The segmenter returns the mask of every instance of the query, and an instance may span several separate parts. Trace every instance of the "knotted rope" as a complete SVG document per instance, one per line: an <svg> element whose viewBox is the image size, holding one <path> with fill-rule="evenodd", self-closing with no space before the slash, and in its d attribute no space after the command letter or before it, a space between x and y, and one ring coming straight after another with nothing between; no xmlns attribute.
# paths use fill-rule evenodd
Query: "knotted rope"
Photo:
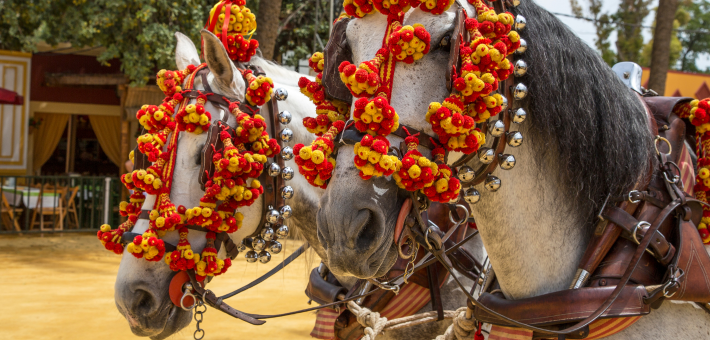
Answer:
<svg viewBox="0 0 710 340"><path fill-rule="evenodd" d="M447 328L446 332L442 335L437 336L435 340L484 340L483 336L478 328L478 323L472 316L472 311L466 307L462 307L455 311L455 316L453 319L453 324Z"/></svg>
<svg viewBox="0 0 710 340"><path fill-rule="evenodd" d="M405 317L389 320L385 317L381 317L379 313L370 311L370 309L362 307L351 301L347 303L349 310L356 316L357 320L364 328L365 336L360 340L375 340L377 335L387 330L394 330L418 325L431 322L437 321L438 316L436 311L432 311ZM446 310L444 313L444 319L455 319L460 310L454 311Z"/></svg>

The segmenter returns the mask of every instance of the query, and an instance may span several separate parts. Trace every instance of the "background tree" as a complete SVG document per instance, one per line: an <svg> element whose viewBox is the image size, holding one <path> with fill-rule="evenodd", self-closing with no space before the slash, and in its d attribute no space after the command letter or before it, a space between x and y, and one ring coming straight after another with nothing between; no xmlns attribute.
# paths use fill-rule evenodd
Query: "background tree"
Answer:
<svg viewBox="0 0 710 340"><path fill-rule="evenodd" d="M676 36L682 49L679 53L680 62L678 66L681 71L710 73L710 69L700 70L696 64L696 60L703 55L708 56L710 53L710 1L706 0L697 0L684 5L688 15L688 20L683 30L679 31Z"/></svg>
<svg viewBox="0 0 710 340"><path fill-rule="evenodd" d="M279 33L280 19L281 14L282 0L263 0L258 3L257 22L257 28L256 37L259 42L260 49L264 58L268 60L274 59L275 44Z"/></svg>
<svg viewBox="0 0 710 340"><path fill-rule="evenodd" d="M648 85L649 88L654 90L660 94L664 94L667 75L669 69L670 55L670 47L674 21L676 12L679 4L679 0L659 0L659 4L656 16L656 25L654 33L654 42L651 55L650 75Z"/></svg>
<svg viewBox="0 0 710 340"><path fill-rule="evenodd" d="M609 38L616 28L612 16L606 13L602 13L603 0L587 0L589 15L591 16L590 21L594 24L596 33L595 44L603 59L607 64L612 65L616 63L617 58L616 53L611 49L611 45ZM583 8L577 0L570 0L573 14L580 18L585 18L585 12Z"/></svg>
<svg viewBox="0 0 710 340"><path fill-rule="evenodd" d="M682 3L677 10L673 26L674 31L671 37L669 63L669 67L674 68L681 55L683 49L683 45L679 38L682 31L689 21L690 19L690 15ZM645 44L641 57L638 63L642 66L649 67L651 63L651 56L654 39L652 37L647 44ZM686 2L692 4L691 0ZM655 27L655 20L654 22L652 27Z"/></svg>
<svg viewBox="0 0 710 340"><path fill-rule="evenodd" d="M617 24L617 39L616 43L617 51L617 61L631 61L638 62L644 45L644 39L642 35L643 27L642 27L644 19L649 15L652 0L622 0L617 11L612 17Z"/></svg>
<svg viewBox="0 0 710 340"><path fill-rule="evenodd" d="M298 70L300 60L309 58L316 51L322 51L329 37L329 30L330 26L329 19L330 0L283 0L282 11L282 17L284 18L279 26L279 35L276 44L279 54L284 55L292 52L293 54L282 60L282 64L293 66ZM335 18L339 15L343 0L334 0Z"/></svg>

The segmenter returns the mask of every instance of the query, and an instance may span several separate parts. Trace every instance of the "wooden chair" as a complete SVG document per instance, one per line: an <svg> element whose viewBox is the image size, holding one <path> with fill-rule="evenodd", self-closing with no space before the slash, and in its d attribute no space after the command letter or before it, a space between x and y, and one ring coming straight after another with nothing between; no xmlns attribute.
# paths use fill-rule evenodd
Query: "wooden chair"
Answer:
<svg viewBox="0 0 710 340"><path fill-rule="evenodd" d="M23 209L14 207L10 205L3 191L2 193L1 212L2 217L4 226L7 219L5 215L13 222L8 223L8 225L14 225L14 227L17 232L21 232L21 230L18 221L20 215ZM8 227L8 229L12 229L12 227Z"/></svg>
<svg viewBox="0 0 710 340"><path fill-rule="evenodd" d="M33 229L35 225L39 224L41 231L45 230L44 224L47 223L52 224L52 229L57 230L63 230L64 224L64 218L66 215L66 210L65 201L68 189L66 187L62 188L57 188L56 192L59 196L57 199L57 207L46 207L42 206L42 199L45 191L54 193L56 190L47 190L41 187L35 208L31 220L30 228ZM45 215L53 217L49 220L44 219ZM38 214L41 218L37 221Z"/></svg>
<svg viewBox="0 0 710 340"><path fill-rule="evenodd" d="M68 188L69 192L68 193L68 198L66 203L67 225L68 228L79 228L79 223L77 207L75 200L78 192L80 188L79 186L72 188Z"/></svg>

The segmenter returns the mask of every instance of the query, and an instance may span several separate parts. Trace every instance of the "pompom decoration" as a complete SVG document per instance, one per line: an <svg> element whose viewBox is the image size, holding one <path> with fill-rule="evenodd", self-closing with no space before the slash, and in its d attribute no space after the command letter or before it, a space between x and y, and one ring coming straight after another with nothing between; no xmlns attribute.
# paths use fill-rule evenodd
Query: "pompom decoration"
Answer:
<svg viewBox="0 0 710 340"><path fill-rule="evenodd" d="M450 7L456 0L419 0L415 1L412 1L412 6L417 8L415 2L421 3L417 6L423 11L428 12L435 15L439 15L448 10Z"/></svg>
<svg viewBox="0 0 710 340"><path fill-rule="evenodd" d="M231 259L220 260L217 256L217 251L214 245L214 242L217 236L212 232L208 232L206 236L207 243L202 253L200 260L195 267L196 276L198 281L203 281L208 276L216 276L225 273L231 265Z"/></svg>
<svg viewBox="0 0 710 340"><path fill-rule="evenodd" d="M103 224L97 234L98 238L106 250L112 251L116 254L120 255L124 252L124 247L121 240L123 233L132 228L133 224L129 224L123 225L117 229L112 230L109 224Z"/></svg>
<svg viewBox="0 0 710 340"><path fill-rule="evenodd" d="M186 69L180 71L160 70L157 75L156 82L160 89L164 92L166 96L171 97L178 92L182 91L181 85L186 77L194 72L196 68L194 65L188 65Z"/></svg>
<svg viewBox="0 0 710 340"><path fill-rule="evenodd" d="M371 60L363 62L357 67L353 64L347 61L342 62L338 69L339 71L341 80L350 90L353 96L358 97L371 97L377 92L380 86L380 82L379 69L383 62L388 58L389 54L387 49L382 48L377 53L375 57Z"/></svg>
<svg viewBox="0 0 710 340"><path fill-rule="evenodd" d="M199 95L195 104L190 104L183 107L176 116L177 125L178 131L187 131L199 135L208 129L211 121L211 114L205 109L204 104L206 103L207 99L205 95Z"/></svg>
<svg viewBox="0 0 710 340"><path fill-rule="evenodd" d="M176 250L172 252L167 256L165 256L165 261L173 271L182 271L195 268L195 264L200 261L200 255L193 252L190 244L187 238L188 234L188 230L186 227L182 227L179 231L180 238Z"/></svg>
<svg viewBox="0 0 710 340"><path fill-rule="evenodd" d="M270 101L273 91L274 85L272 79L261 75L257 77L253 75L251 70L246 70L243 74L248 83L248 86L246 96L247 101L253 106L261 106Z"/></svg>
<svg viewBox="0 0 710 340"><path fill-rule="evenodd" d="M342 101L333 99L326 98L325 92L322 83L322 73L324 65L324 57L322 52L316 52L309 59L309 66L317 73L315 82L305 77L299 78L299 85L300 91L310 99L316 106L316 111L317 117L304 117L303 124L309 132L315 134L319 137L326 133L334 121L347 121L350 116L350 105Z"/></svg>
<svg viewBox="0 0 710 340"><path fill-rule="evenodd" d="M236 1L222 0L211 9L209 19L206 28L220 38L231 59L240 62L248 62L254 56L259 45L257 40L246 38L246 34L250 36L256 29L256 17L246 5L245 1L241 0Z"/></svg>
<svg viewBox="0 0 710 340"><path fill-rule="evenodd" d="M422 24L416 24L412 26L409 25L401 27L393 32L390 36L388 44L390 53L394 56L395 60L404 62L410 64L420 59L429 52L431 36L426 30Z"/></svg>
<svg viewBox="0 0 710 340"><path fill-rule="evenodd" d="M333 141L338 134L342 132L345 127L345 123L341 121L335 121L326 133L312 142L310 146L304 146L304 144L296 144L294 147L295 161L298 166L299 173L304 176L311 185L325 189L327 186L327 181L332 176L332 172L335 166L335 160L331 156L334 148Z"/></svg>
<svg viewBox="0 0 710 340"><path fill-rule="evenodd" d="M156 262L161 260L165 252L165 249L163 240L159 239L157 234L153 229L147 229L142 235L134 237L133 242L127 244L126 250L136 258L143 258L149 261Z"/></svg>
<svg viewBox="0 0 710 340"><path fill-rule="evenodd" d="M452 95L442 103L431 103L427 112L426 119L431 125L435 133L439 136L440 142L444 144L447 150L461 152L468 154L475 152L485 143L485 135L475 128L474 119L465 113L463 104L457 95Z"/></svg>
<svg viewBox="0 0 710 340"><path fill-rule="evenodd" d="M372 0L344 0L343 6L346 13L349 15L357 18L361 18L368 14L372 13L375 9L372 3Z"/></svg>
<svg viewBox="0 0 710 340"><path fill-rule="evenodd" d="M355 103L355 109L353 113L353 118L355 122L355 126L360 132L364 132L374 136L386 136L398 129L399 125L399 117L393 108L385 98L381 97L377 97L370 101L364 98L358 99Z"/></svg>
<svg viewBox="0 0 710 340"><path fill-rule="evenodd" d="M434 182L434 184L422 190L426 197L434 202L447 203L458 198L461 187L459 180L453 176L451 170L444 162L444 158L445 152L443 148L437 148L431 152L436 157L436 161L438 168L438 173Z"/></svg>
<svg viewBox="0 0 710 340"><path fill-rule="evenodd" d="M360 170L359 175L362 179L367 180L373 177L389 176L399 169L401 164L398 158L392 155L387 155L390 145L388 140L384 137L380 136L374 137L370 135L365 135L360 142L356 143L354 148L355 154L354 161L356 168Z"/></svg>
<svg viewBox="0 0 710 340"><path fill-rule="evenodd" d="M407 146L408 150L401 161L401 165L397 171L392 175L399 187L412 192L423 189L432 185L438 174L438 167L436 164L425 157L417 150L419 144L418 133L404 139Z"/></svg>

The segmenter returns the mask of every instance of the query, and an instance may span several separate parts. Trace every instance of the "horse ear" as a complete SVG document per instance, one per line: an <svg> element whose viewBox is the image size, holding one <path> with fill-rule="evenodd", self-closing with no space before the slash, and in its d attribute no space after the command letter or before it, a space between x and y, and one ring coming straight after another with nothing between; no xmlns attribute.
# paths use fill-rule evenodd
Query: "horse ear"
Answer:
<svg viewBox="0 0 710 340"><path fill-rule="evenodd" d="M231 88L234 81L234 77L237 71L221 41L212 33L202 28L201 33L204 42L203 51L207 65L213 75L218 86L226 90Z"/></svg>
<svg viewBox="0 0 710 340"><path fill-rule="evenodd" d="M175 36L177 40L176 49L176 64L179 70L183 70L189 65L199 66L199 55L197 50L192 40L180 32L176 32Z"/></svg>

